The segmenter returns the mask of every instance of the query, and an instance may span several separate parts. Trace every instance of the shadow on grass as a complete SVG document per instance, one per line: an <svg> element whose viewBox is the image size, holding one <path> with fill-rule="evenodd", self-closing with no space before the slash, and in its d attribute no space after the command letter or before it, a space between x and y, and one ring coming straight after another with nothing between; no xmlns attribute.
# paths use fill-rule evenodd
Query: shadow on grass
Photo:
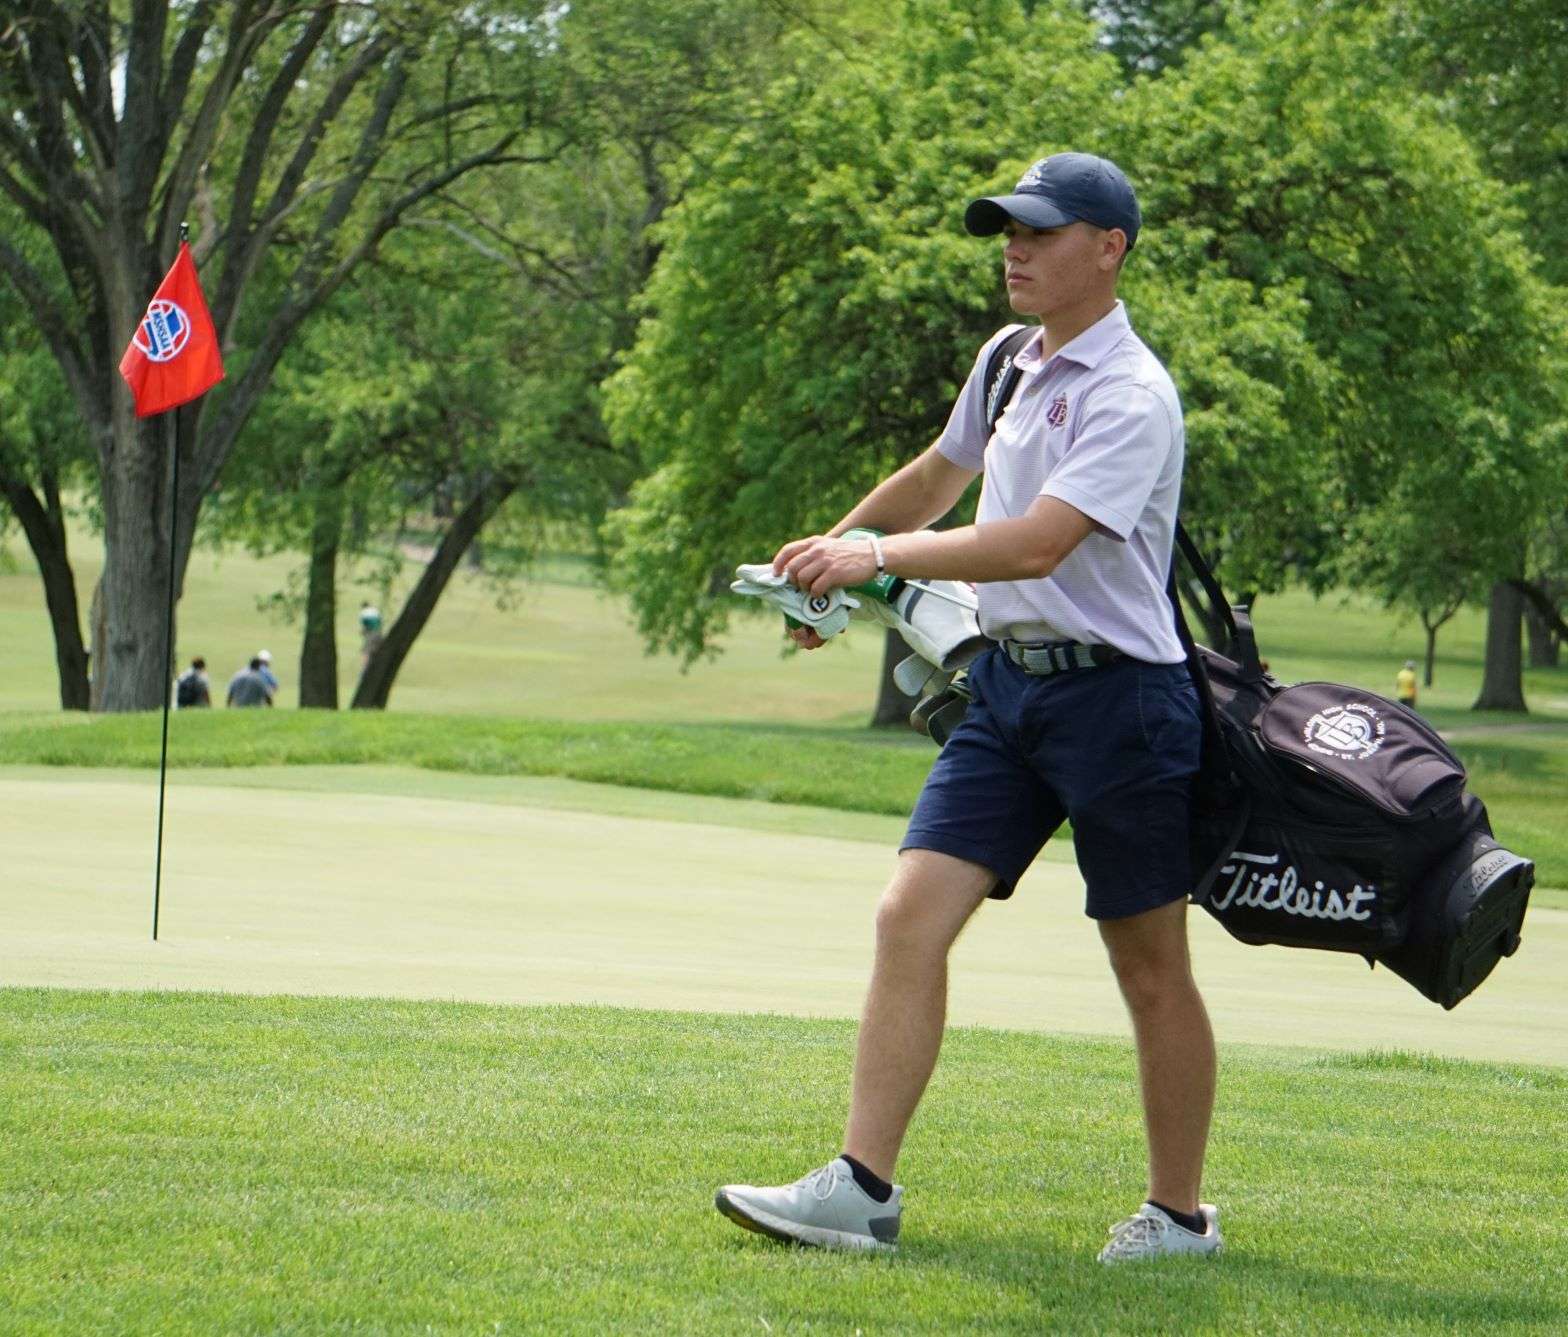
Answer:
<svg viewBox="0 0 1568 1337"><path fill-rule="evenodd" d="M1090 1249L1068 1251L1035 1237L1003 1231L947 1236L942 1242L908 1242L896 1257L897 1265L928 1271L936 1267L978 1289L1016 1293L1021 1284L1029 1294L1031 1313L1022 1314L1006 1303L982 1331L1252 1331L1259 1322L1277 1331L1481 1331L1498 1324L1515 1324L1545 1331L1568 1332L1568 1298L1506 1289L1489 1282L1496 1273L1467 1277L1462 1285L1429 1285L1417 1275L1403 1278L1303 1264L1298 1256L1251 1249L1233 1240L1219 1258L1179 1258L1113 1267L1101 1266Z"/></svg>

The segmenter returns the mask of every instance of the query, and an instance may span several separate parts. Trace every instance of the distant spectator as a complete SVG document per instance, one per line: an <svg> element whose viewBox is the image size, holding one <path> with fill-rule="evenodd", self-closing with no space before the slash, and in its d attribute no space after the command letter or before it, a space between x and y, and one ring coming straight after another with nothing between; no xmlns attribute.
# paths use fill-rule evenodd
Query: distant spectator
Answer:
<svg viewBox="0 0 1568 1337"><path fill-rule="evenodd" d="M382 616L379 609L365 600L360 609L359 620L362 637L362 665L367 665L370 658L379 647L382 641Z"/></svg>
<svg viewBox="0 0 1568 1337"><path fill-rule="evenodd" d="M194 657L190 666L176 681L175 692L175 705L177 709L211 707L210 684L206 671L205 658Z"/></svg>
<svg viewBox="0 0 1568 1337"><path fill-rule="evenodd" d="M1407 660L1402 668L1396 675L1396 696L1399 702L1413 709L1416 707L1417 693L1417 678L1414 661Z"/></svg>
<svg viewBox="0 0 1568 1337"><path fill-rule="evenodd" d="M250 661L248 667L238 671L230 681L227 694L227 705L231 707L273 706L273 688L261 671L263 663L259 655Z"/></svg>
<svg viewBox="0 0 1568 1337"><path fill-rule="evenodd" d="M276 694L279 684L271 666L272 662L272 657L269 650L263 648L257 652L256 658L252 665L254 669L259 663L259 671L266 682L272 695Z"/></svg>

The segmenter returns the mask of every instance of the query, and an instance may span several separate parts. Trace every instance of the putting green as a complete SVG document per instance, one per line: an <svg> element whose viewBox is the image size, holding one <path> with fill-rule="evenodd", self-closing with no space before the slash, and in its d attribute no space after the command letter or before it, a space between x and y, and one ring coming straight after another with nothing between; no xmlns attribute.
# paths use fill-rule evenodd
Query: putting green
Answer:
<svg viewBox="0 0 1568 1337"><path fill-rule="evenodd" d="M0 769L6 876L0 886L0 978L5 984L407 996L507 1002L595 1002L665 1008L855 1015L870 961L872 909L892 863L897 820L543 780L352 767L174 772L169 784L160 940L149 941L157 778L149 773ZM1454 1013L1445 1014L1393 977L1350 958L1237 945L1203 914L1193 915L1196 965L1221 1041L1426 1050L1475 1058L1568 1064L1567 911L1543 905L1531 911L1522 952ZM984 908L954 951L951 1020L1022 1029L1125 1034L1124 1016L1067 850L1058 845L1027 876L1013 901Z"/></svg>

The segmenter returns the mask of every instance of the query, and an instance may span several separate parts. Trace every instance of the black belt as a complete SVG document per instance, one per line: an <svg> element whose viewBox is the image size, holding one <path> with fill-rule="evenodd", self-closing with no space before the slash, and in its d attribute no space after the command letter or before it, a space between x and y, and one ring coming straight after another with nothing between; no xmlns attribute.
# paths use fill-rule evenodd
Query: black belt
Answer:
<svg viewBox="0 0 1568 1337"><path fill-rule="evenodd" d="M1037 676L1045 676L1082 669L1105 666L1125 657L1122 652L1108 645L1098 644L1091 645L1070 641L1029 644L1005 639L1001 644L1008 658L1027 673Z"/></svg>

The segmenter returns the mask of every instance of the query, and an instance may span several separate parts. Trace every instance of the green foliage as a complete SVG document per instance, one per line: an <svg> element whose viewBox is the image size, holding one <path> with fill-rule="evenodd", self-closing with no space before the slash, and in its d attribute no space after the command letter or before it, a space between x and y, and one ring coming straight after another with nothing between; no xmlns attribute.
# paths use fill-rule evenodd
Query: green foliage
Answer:
<svg viewBox="0 0 1568 1337"><path fill-rule="evenodd" d="M1339 13L1313 17L1284 2L1265 7L1162 79L1142 82L1118 106L1115 130L1152 218L1173 220L1150 237L1154 277L1212 269L1252 286L1259 303L1292 292L1314 364L1301 368L1302 394L1275 375L1285 436L1262 469L1275 485L1232 492L1233 514L1214 504L1208 472L1216 453L1196 422L1191 474L1202 519L1242 571L1231 583L1276 583L1294 544L1299 568L1314 582L1377 580L1387 592L1448 583L1457 560L1480 582L1517 568L1522 528L1562 493L1561 434L1554 430L1564 331L1518 233L1521 220L1505 189L1487 176L1471 146L1431 102L1392 87L1376 20ZM1169 351L1179 385L1200 384L1177 331ZM1219 397L1228 409L1238 398L1223 385Z"/></svg>
<svg viewBox="0 0 1568 1337"><path fill-rule="evenodd" d="M761 96L764 119L790 114L791 134L744 126L715 146L707 172L660 232L664 255L648 286L639 341L606 392L611 430L650 470L610 529L617 578L631 594L648 643L693 658L726 623L730 599L718 579L739 562L760 560L786 538L831 524L870 485L934 438L979 344L1003 321L990 250L964 237L958 219L971 193L1010 186L1024 166L1048 149L1069 147L1115 90L1115 64L1094 49L1092 28L1065 6L1040 6L1031 17L1009 0L975 0L958 6L920 0L902 7L889 31L866 51L823 51L809 72L782 78Z"/></svg>
<svg viewBox="0 0 1568 1337"><path fill-rule="evenodd" d="M651 467L609 529L619 577L649 645L695 658L728 617L725 571L834 520L867 488L934 437L976 345L1002 321L991 257L959 229L957 207L968 195L1007 185L1019 166L1052 147L1095 147L1122 162L1140 188L1147 226L1129 260L1123 290L1136 327L1171 367L1188 413L1187 517L1237 590L1365 579L1396 598L1452 583L1458 565L1470 587L1518 567L1521 530L1562 492L1562 434L1553 429L1564 333L1518 234L1520 216L1439 107L1391 81L1379 23L1271 4L1189 51L1181 66L1123 92L1071 14L999 3L954 13L915 3L904 10L868 69L853 61L825 62L809 84L785 79L768 96L796 103L796 137L784 141L738 134L723 146L707 179L669 223L638 344L608 389L612 431ZM1019 90L1004 123L972 114L988 86ZM1023 65L1045 60L1053 79L1030 82Z"/></svg>
<svg viewBox="0 0 1568 1337"><path fill-rule="evenodd" d="M1230 1253L1217 1263L1106 1270L1093 1260L1104 1229L1136 1200L1144 1140L1128 1043L955 1028L909 1141L906 1162L918 1178L897 1260L802 1252L738 1233L714 1216L711 1191L726 1179L785 1181L829 1155L840 1128L855 1031L848 1021L576 1007L515 1008L434 1002L10 990L0 992L0 1156L10 1226L0 1239L0 1300L14 1332L394 1331L731 1334L751 1331L1073 1333L1175 1330L1292 1334L1562 1331L1568 1242L1550 1223L1567 1191L1568 1080L1560 1068L1461 1062L1413 1052L1326 1054L1249 1046L1227 1049L1207 1188L1224 1209Z"/></svg>
<svg viewBox="0 0 1568 1337"><path fill-rule="evenodd" d="M1129 74L1155 72L1178 64L1204 36L1222 31L1229 11L1237 8L1235 0L1083 0L1083 7L1101 24L1105 48L1113 53Z"/></svg>
<svg viewBox="0 0 1568 1337"><path fill-rule="evenodd" d="M1480 150L1491 173L1518 187L1530 225L1526 239L1538 257L1543 271L1558 284L1568 283L1568 11L1559 0L1510 0L1505 6L1477 4L1470 0L1382 0L1387 16L1387 58L1407 70L1438 102L1452 120ZM1348 8L1361 8L1363 0L1340 0Z"/></svg>

